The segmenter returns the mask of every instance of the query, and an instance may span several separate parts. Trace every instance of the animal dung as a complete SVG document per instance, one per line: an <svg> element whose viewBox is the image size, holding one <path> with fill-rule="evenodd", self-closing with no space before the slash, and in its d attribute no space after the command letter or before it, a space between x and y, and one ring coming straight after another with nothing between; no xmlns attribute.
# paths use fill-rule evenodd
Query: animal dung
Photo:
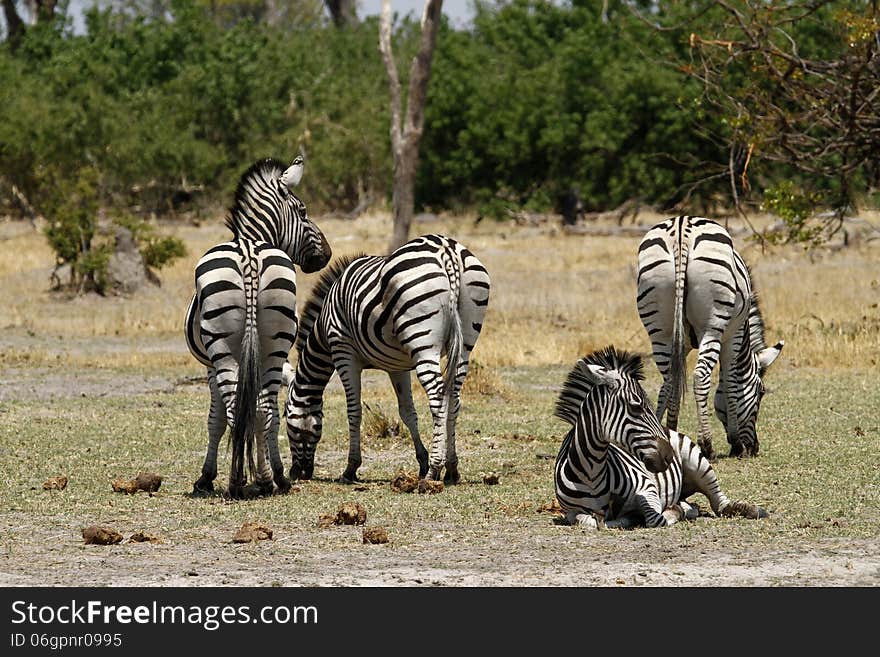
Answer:
<svg viewBox="0 0 880 657"><path fill-rule="evenodd" d="M421 494L435 494L443 491L444 487L443 482L423 479L419 479L416 474L402 471L399 471L393 478L391 482L391 487L392 491L402 493L411 493L415 491Z"/></svg>
<svg viewBox="0 0 880 657"><path fill-rule="evenodd" d="M122 534L109 527L93 525L82 529L82 534L85 544L110 545L120 543L123 538Z"/></svg>
<svg viewBox="0 0 880 657"><path fill-rule="evenodd" d="M113 491L128 494L134 494L141 490L150 493L157 492L161 485L163 478L155 473L142 472L137 475L135 479L128 480L120 479L113 480L111 484Z"/></svg>
<svg viewBox="0 0 880 657"><path fill-rule="evenodd" d="M129 537L128 542L133 542L138 543L142 542L159 543L163 543L162 539L158 536L153 534L142 531L139 531L134 533Z"/></svg>
<svg viewBox="0 0 880 657"><path fill-rule="evenodd" d="M391 485L391 491L402 493L410 493L417 489L419 484L419 479L416 474L405 472L401 470L392 478Z"/></svg>
<svg viewBox="0 0 880 657"><path fill-rule="evenodd" d="M365 507L361 504L356 502L346 502L338 509L337 514L338 524L353 525L365 525L367 515Z"/></svg>
<svg viewBox="0 0 880 657"><path fill-rule="evenodd" d="M337 510L336 514L322 514L320 515L316 526L324 528L334 525L365 525L367 515L365 507L361 504L356 502L344 502Z"/></svg>
<svg viewBox="0 0 880 657"><path fill-rule="evenodd" d="M272 539L273 535L272 530L262 523L252 522L249 521L244 523L236 533L233 538L233 543L246 543Z"/></svg>
<svg viewBox="0 0 880 657"><path fill-rule="evenodd" d="M426 479L421 479L418 483L418 492L421 494L436 494L442 492L444 489L444 485L442 481L437 481Z"/></svg>
<svg viewBox="0 0 880 657"><path fill-rule="evenodd" d="M545 513L562 514L563 512L556 498L554 498L551 502L544 504L537 508L536 512L541 513Z"/></svg>
<svg viewBox="0 0 880 657"><path fill-rule="evenodd" d="M494 472L490 472L483 476L483 483L487 485L496 485L500 483L500 478L498 474Z"/></svg>
<svg viewBox="0 0 880 657"><path fill-rule="evenodd" d="M68 477L63 475L58 475L50 478L43 482L42 487L45 490L64 490L68 483Z"/></svg>
<svg viewBox="0 0 880 657"><path fill-rule="evenodd" d="M364 544L383 544L389 542L388 534L384 527L377 526L365 527L363 531L363 535L362 539Z"/></svg>

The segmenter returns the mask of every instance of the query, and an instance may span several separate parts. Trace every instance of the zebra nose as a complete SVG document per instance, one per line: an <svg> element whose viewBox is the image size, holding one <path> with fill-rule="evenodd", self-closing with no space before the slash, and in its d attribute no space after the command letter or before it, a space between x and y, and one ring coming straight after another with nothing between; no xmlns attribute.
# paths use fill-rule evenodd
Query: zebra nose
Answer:
<svg viewBox="0 0 880 657"><path fill-rule="evenodd" d="M671 446L666 440L661 438L657 440L656 451L649 454L643 461L646 467L650 472L657 473L665 471L670 463L673 459L673 452Z"/></svg>
<svg viewBox="0 0 880 657"><path fill-rule="evenodd" d="M304 263L302 265L302 269L304 273L314 273L326 266L330 259L330 254L319 253L318 254L314 254L305 259Z"/></svg>
<svg viewBox="0 0 880 657"><path fill-rule="evenodd" d="M313 273L320 270L328 264L332 256L332 249L322 233L320 247L306 258L302 265L302 269L304 273Z"/></svg>

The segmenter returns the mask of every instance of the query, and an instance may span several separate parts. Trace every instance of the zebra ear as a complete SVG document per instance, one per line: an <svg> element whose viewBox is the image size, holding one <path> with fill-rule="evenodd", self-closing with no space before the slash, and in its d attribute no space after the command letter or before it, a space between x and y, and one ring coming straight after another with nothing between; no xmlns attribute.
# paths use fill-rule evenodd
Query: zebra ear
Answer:
<svg viewBox="0 0 880 657"><path fill-rule="evenodd" d="M298 185L302 177L304 169L304 161L302 157L298 155L294 160L292 165L281 174L281 182L290 190Z"/></svg>
<svg viewBox="0 0 880 657"><path fill-rule="evenodd" d="M621 375L615 370L610 370L598 365L585 363L584 361L579 361L578 364L582 373L593 385L602 386L609 386L614 387L618 386L621 381Z"/></svg>
<svg viewBox="0 0 880 657"><path fill-rule="evenodd" d="M757 354L758 363L763 372L765 371L779 356L784 346L784 340L780 340L776 345L760 350Z"/></svg>

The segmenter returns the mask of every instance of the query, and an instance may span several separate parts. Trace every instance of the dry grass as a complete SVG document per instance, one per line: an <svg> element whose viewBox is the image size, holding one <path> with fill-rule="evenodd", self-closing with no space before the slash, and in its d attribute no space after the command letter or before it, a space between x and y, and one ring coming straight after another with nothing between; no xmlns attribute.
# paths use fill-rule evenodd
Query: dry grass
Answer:
<svg viewBox="0 0 880 657"><path fill-rule="evenodd" d="M564 364L588 351L612 342L622 348L647 352L650 346L635 309L635 253L639 237L565 236L554 226L522 227L485 221L475 225L471 217L456 217L414 226L413 233L442 232L459 238L485 263L493 280L488 316L474 355L489 375L492 368ZM191 294L194 263L207 248L227 237L219 212L216 221L199 227L186 224L162 228L186 241L190 254L161 272L162 287L142 290L131 299L105 299L90 295L70 300L47 291L53 256L43 236L25 224L0 224L4 251L17 254L0 262L0 307L4 307L3 328L57 338L23 352L0 354L8 362L52 363L57 357L62 339L110 338L175 341ZM775 247L766 251L740 238L737 245L751 266L762 303L769 340L786 339L785 359L795 366L848 367L877 364L880 342L880 242L834 252L819 250L810 255L797 247ZM390 226L388 215L372 215L355 221L319 220L337 256L357 252L383 253ZM80 356L81 364L126 367L181 367L190 362L184 349L157 348L134 354L102 349L100 357ZM299 275L300 299L305 299L317 275ZM642 216L638 219L646 225L661 217Z"/></svg>
<svg viewBox="0 0 880 657"><path fill-rule="evenodd" d="M390 488L396 473L416 467L412 444L397 420L393 389L382 372L364 373L365 410L362 485L348 488L332 482L345 468L348 446L344 393L335 378L326 392L324 436L318 448L314 482L300 482L289 495L233 503L218 497L194 500L187 496L204 458L208 396L205 384L174 386L176 380L205 374L186 351L181 324L191 294L193 265L204 250L227 236L218 214L216 225L164 227L185 240L191 254L162 273L163 284L126 299L81 298L68 301L47 292L52 257L43 237L25 224L0 224L1 248L17 257L0 258L0 460L0 567L3 583L31 585L231 585L250 584L327 585L423 583L466 584L615 585L620 582L710 585L875 583L880 500L872 458L880 444L876 363L880 337L880 249L869 244L839 252L817 252L812 259L797 248L758 249L743 244L744 257L752 264L771 339L786 338L786 350L772 375L760 422L761 452L756 460L720 459L715 468L729 496L755 501L772 512L767 522L701 519L662 531L589 533L553 524L551 514L538 512L553 500L552 462L566 428L552 416L556 390L575 358L608 343L645 353L650 345L635 313L635 237L567 237L553 227L521 227L455 218L416 226L413 233L442 232L456 236L484 261L494 281L489 310L466 385L456 438L464 482L437 495L400 495ZM370 216L355 222L321 221L337 256L358 251L383 252L389 228L388 216ZM315 518L354 498L365 504L370 522L386 527L392 541L382 549L364 545L360 527L315 528ZM162 537L163 542L85 548L81 528L105 523L124 533L146 530ZM113 494L111 481L144 470L163 475L162 489L152 496ZM240 525L255 518L270 521L274 540L235 545L229 539ZM413 385L423 441L432 434L423 390ZM70 481L63 490L43 490L41 482L62 472ZM656 368L648 366L645 386L654 397L660 384ZM217 487L225 485L230 455L222 449ZM695 428L694 404L685 403L682 428ZM303 276L298 280L303 301L317 276ZM719 424L714 422L716 449L727 452ZM485 484L486 473L500 473L500 485Z"/></svg>

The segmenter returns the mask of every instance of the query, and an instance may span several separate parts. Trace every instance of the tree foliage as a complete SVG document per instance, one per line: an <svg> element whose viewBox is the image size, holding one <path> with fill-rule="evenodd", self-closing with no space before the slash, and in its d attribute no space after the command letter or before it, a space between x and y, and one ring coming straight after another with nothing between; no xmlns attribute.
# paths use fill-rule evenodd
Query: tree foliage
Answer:
<svg viewBox="0 0 880 657"><path fill-rule="evenodd" d="M610 210L631 199L665 209L704 213L735 204L754 207L798 194L821 207L840 207L871 199L878 186L878 81L876 3L870 0L665 0L572 0L570 4L526 0L478 4L474 23L466 29L441 24L428 92L416 187L416 205L434 209L475 207L499 217L517 209L552 210L561 196L577 189L588 210ZM265 18L266 1L209 3L202 0L127 0L110 9L89 11L84 34L73 34L61 15L29 27L15 44L0 43L0 195L11 198L13 186L51 221L59 191L88 178L99 206L146 215L174 212L181 197L226 203L242 170L259 156L291 157L304 150L309 171L301 190L312 211L344 210L392 199L392 173L386 76L377 46L377 19L348 22L344 30L314 15L322 3L311 0L276 5L302 8L303 17L274 24ZM394 49L405 95L410 59L418 48L420 28L414 19L394 23ZM248 5L264 8L249 16Z"/></svg>

